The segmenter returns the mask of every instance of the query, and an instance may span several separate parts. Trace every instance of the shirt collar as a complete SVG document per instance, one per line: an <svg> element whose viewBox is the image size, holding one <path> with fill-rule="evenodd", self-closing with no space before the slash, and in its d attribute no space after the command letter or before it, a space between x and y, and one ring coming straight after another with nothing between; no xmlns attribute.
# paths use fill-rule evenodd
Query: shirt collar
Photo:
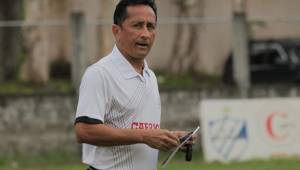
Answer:
<svg viewBox="0 0 300 170"><path fill-rule="evenodd" d="M115 63L118 69L125 79L129 79L134 77L139 76L139 72L138 74L133 67L123 55L119 50L116 45L115 45L113 49L111 54L115 59ZM144 72L146 72L150 77L150 71L147 63L145 59L144 62Z"/></svg>

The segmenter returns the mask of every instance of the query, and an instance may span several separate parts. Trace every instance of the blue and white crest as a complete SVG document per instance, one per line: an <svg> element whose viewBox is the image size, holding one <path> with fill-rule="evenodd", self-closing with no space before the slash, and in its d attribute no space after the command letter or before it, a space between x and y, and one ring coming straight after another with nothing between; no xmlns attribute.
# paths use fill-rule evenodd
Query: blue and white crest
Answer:
<svg viewBox="0 0 300 170"><path fill-rule="evenodd" d="M235 160L239 160L241 158L247 147L248 141L248 139L247 124L245 120L233 118L228 116L223 116L225 117L215 120L209 121L209 132L210 140L214 149L221 158L227 161Z"/></svg>

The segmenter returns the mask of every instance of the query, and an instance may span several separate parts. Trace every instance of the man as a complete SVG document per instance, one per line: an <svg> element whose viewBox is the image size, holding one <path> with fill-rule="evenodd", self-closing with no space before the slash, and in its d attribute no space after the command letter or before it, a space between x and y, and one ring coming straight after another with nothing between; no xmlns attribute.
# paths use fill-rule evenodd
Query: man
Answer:
<svg viewBox="0 0 300 170"><path fill-rule="evenodd" d="M179 137L184 134L181 132L173 132L166 130L160 129L160 116L161 112L160 99L155 75L148 67L145 58L148 54L151 48L155 38L157 19L157 14L155 2L151 0L121 0L117 6L114 15L114 22L112 29L116 45L110 54L88 68L83 76L80 88L78 105L76 114L75 129L78 142L83 143L83 162L88 165L90 170L153 170L157 169L157 164L158 150L167 151L179 145Z"/></svg>

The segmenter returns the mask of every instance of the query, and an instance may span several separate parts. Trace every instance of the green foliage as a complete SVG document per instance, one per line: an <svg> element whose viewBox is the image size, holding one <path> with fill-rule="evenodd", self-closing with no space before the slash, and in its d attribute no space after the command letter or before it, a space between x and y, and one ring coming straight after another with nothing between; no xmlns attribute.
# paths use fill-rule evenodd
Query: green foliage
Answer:
<svg viewBox="0 0 300 170"><path fill-rule="evenodd" d="M75 91L72 85L70 80L62 79L51 79L48 83L44 84L39 84L27 82L18 81L14 81L2 83L0 83L0 94L24 94L47 93L71 93ZM165 88L169 89L176 88L194 88L198 89L203 88L210 88L219 87L221 83L220 84L220 79L218 76L201 73L193 73L180 76L167 76L161 72L156 73L160 89L161 88Z"/></svg>
<svg viewBox="0 0 300 170"><path fill-rule="evenodd" d="M160 87L163 88L212 88L217 87L221 85L220 77L215 75L211 75L204 73L191 73L183 75L173 76L169 76L163 73L158 71L159 72L156 72L158 82Z"/></svg>
<svg viewBox="0 0 300 170"><path fill-rule="evenodd" d="M24 82L17 81L11 82L0 83L0 94L27 94L46 93L69 93L74 92L74 89L70 81L60 80L52 80L45 84L36 84L32 83Z"/></svg>

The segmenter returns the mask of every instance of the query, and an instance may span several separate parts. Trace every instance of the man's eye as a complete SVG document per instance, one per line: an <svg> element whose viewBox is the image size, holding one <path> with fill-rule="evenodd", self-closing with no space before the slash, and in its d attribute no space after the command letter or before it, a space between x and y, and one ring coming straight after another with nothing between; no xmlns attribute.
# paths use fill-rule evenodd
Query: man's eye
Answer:
<svg viewBox="0 0 300 170"><path fill-rule="evenodd" d="M152 24L147 24L147 26L148 30L152 30L151 31L155 29L155 26Z"/></svg>
<svg viewBox="0 0 300 170"><path fill-rule="evenodd" d="M142 24L134 24L133 27L136 28L141 28L142 26Z"/></svg>

